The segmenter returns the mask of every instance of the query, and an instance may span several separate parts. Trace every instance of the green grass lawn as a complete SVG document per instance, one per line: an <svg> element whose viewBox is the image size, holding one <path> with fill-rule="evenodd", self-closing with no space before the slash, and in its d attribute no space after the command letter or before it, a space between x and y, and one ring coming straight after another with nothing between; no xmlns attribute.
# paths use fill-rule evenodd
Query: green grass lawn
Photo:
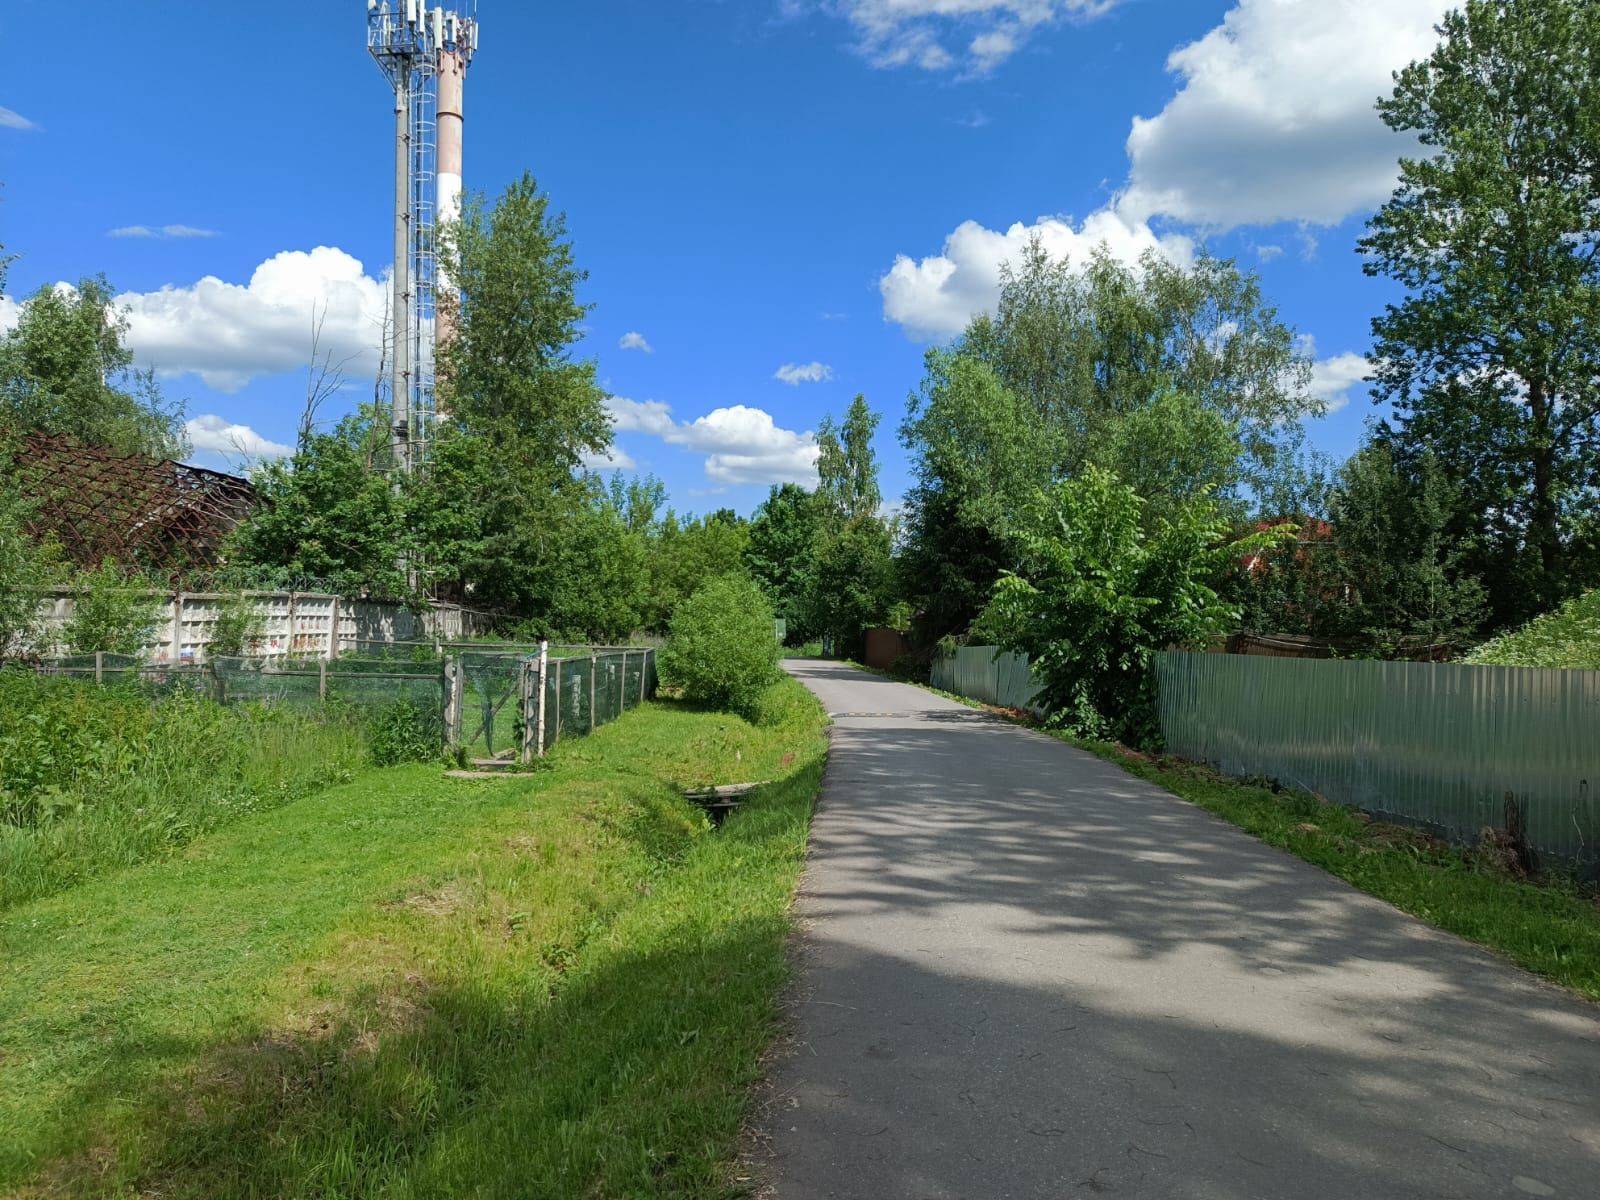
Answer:
<svg viewBox="0 0 1600 1200"><path fill-rule="evenodd" d="M823 712L793 681L783 682L766 726L659 702L555 751L546 771L489 782L446 782L436 766L381 770L198 839L180 853L0 914L0 1196L707 1197L735 1194L728 1168L759 1059L776 1025L790 902L824 758ZM775 779L717 833L678 794L684 786Z"/></svg>

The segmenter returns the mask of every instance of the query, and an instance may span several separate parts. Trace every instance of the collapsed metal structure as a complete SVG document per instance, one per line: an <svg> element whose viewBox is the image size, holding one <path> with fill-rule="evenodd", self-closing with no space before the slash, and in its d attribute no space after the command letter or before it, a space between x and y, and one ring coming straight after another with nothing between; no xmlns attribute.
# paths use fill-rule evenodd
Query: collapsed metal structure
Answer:
<svg viewBox="0 0 1600 1200"><path fill-rule="evenodd" d="M39 501L26 526L35 540L56 542L69 560L81 567L96 567L108 558L172 578L221 566L224 539L262 503L253 486L243 478L146 455L118 455L108 449L83 446L64 436L33 435L22 440L12 461L27 494Z"/></svg>

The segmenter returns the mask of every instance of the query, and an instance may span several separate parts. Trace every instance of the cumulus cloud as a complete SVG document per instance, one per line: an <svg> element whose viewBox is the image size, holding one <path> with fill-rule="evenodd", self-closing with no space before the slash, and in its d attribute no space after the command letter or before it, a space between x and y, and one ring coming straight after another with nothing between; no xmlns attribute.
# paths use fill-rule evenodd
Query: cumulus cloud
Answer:
<svg viewBox="0 0 1600 1200"><path fill-rule="evenodd" d="M722 485L796 483L815 485L817 450L814 432L797 432L781 428L767 411L742 405L720 408L692 421L680 422L673 417L669 405L656 401L640 402L613 396L606 401L617 431L647 434L706 457L705 471L708 479Z"/></svg>
<svg viewBox="0 0 1600 1200"><path fill-rule="evenodd" d="M914 336L937 339L959 334L976 314L993 311L999 295L1003 266L1016 261L1034 236L1053 257L1084 261L1096 245L1103 244L1119 259L1133 263L1150 250L1177 262L1190 262L1195 249L1191 239L1178 235L1158 235L1145 223L1131 223L1108 209L1097 212L1077 226L1062 218L1042 218L1031 225L1015 224L1002 233L967 220L947 238L942 253L916 260L901 254L880 282L885 317Z"/></svg>
<svg viewBox="0 0 1600 1200"><path fill-rule="evenodd" d="M1351 400L1350 392L1372 373L1372 364L1366 357L1355 353L1345 353L1330 358L1314 361L1310 389L1311 394L1323 402L1330 414L1346 408Z"/></svg>
<svg viewBox="0 0 1600 1200"><path fill-rule="evenodd" d="M114 238L147 239L205 239L219 236L217 231L181 224L170 224L161 226L131 225L108 230L106 236Z"/></svg>
<svg viewBox="0 0 1600 1200"><path fill-rule="evenodd" d="M293 452L291 447L267 439L248 426L230 422L218 415L208 414L191 419L186 425L187 436L196 452L214 454L230 461L244 460L253 461L287 456Z"/></svg>
<svg viewBox="0 0 1600 1200"><path fill-rule="evenodd" d="M837 0L829 4L785 0L784 9L792 15L809 7L840 12L857 33L857 48L873 65L886 68L912 66L931 71L959 68L978 74L992 69L1013 55L1038 28L1068 17L1087 18L1107 12L1122 0Z"/></svg>
<svg viewBox="0 0 1600 1200"><path fill-rule="evenodd" d="M167 287L155 292L123 294L116 299L130 320L128 343L140 363L168 376L194 373L213 389L234 392L255 378L299 370L310 360L313 323L321 321L319 350L354 376L377 371L385 317L386 282L368 275L361 262L338 248L318 247L310 251L284 251L258 266L247 284L230 283L210 275L187 287Z"/></svg>
<svg viewBox="0 0 1600 1200"><path fill-rule="evenodd" d="M17 325L20 309L20 304L10 296L0 294L0 335L5 333Z"/></svg>
<svg viewBox="0 0 1600 1200"><path fill-rule="evenodd" d="M37 130L40 126L10 108L0 106L0 128L7 128L26 131Z"/></svg>
<svg viewBox="0 0 1600 1200"><path fill-rule="evenodd" d="M1132 221L1162 215L1217 230L1283 221L1330 225L1382 202L1394 188L1398 157L1414 150L1416 144L1390 132L1373 111L1376 99L1392 91L1392 72L1429 53L1437 40L1433 28L1450 5L1449 0L1240 0L1215 29L1170 54L1167 67L1182 81L1176 94L1154 118L1135 118L1127 144L1131 174L1119 208Z"/></svg>
<svg viewBox="0 0 1600 1200"><path fill-rule="evenodd" d="M653 348L644 335L636 331L630 331L622 336L618 343L621 350L634 350L649 354L653 353Z"/></svg>
<svg viewBox="0 0 1600 1200"><path fill-rule="evenodd" d="M774 377L780 381L791 386L797 386L803 383L817 383L829 381L835 377L832 366L819 362L812 362L808 364L786 364L778 369Z"/></svg>

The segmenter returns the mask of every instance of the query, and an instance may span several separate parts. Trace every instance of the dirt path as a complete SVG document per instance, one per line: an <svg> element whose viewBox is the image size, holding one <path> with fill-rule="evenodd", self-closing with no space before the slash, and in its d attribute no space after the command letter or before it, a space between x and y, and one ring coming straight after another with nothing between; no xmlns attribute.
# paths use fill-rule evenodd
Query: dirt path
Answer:
<svg viewBox="0 0 1600 1200"><path fill-rule="evenodd" d="M833 749L800 905L805 930L792 1052L778 1067L766 1129L779 1199L942 1200L1094 1196L1348 1200L1600 1195L1600 1012L1077 750L917 690L830 663L788 663L836 717Z"/></svg>

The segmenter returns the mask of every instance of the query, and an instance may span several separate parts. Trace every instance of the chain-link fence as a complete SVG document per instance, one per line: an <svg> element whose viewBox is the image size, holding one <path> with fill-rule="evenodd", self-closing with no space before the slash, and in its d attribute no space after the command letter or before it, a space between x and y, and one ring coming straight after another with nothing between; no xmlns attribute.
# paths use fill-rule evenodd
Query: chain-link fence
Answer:
<svg viewBox="0 0 1600 1200"><path fill-rule="evenodd" d="M144 657L105 653L68 656L37 665L42 673L80 678L107 685L135 684L154 698L188 688L223 704L255 702L312 706L338 706L375 713L403 704L441 734L445 749L484 759L532 761L565 737L580 736L614 720L655 693L655 648L562 646L461 648L438 659L394 648L380 656L327 659L276 659L217 657L201 665L153 665Z"/></svg>
<svg viewBox="0 0 1600 1200"><path fill-rule="evenodd" d="M529 761L544 754L561 739L585 735L653 696L656 683L654 647L548 647L535 654L508 654L483 650L467 651L447 662L447 737L474 758Z"/></svg>

